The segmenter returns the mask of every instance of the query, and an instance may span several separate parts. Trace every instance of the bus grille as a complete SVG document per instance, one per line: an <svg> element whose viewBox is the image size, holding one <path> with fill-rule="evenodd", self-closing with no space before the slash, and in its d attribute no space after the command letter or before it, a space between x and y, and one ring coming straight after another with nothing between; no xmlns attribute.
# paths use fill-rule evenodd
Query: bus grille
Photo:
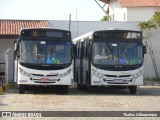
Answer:
<svg viewBox="0 0 160 120"><path fill-rule="evenodd" d="M43 74L32 74L32 76L45 76ZM50 74L52 75L46 75L46 76L51 77L58 76L58 74L52 74L54 75Z"/></svg>
<svg viewBox="0 0 160 120"><path fill-rule="evenodd" d="M103 81L108 83L109 84L128 84L128 83L133 81L131 79L123 80L119 79L121 80L115 79L111 80L107 79L103 79Z"/></svg>
<svg viewBox="0 0 160 120"><path fill-rule="evenodd" d="M118 75L120 76L114 75L104 75L107 77L131 77L131 75Z"/></svg>
<svg viewBox="0 0 160 120"><path fill-rule="evenodd" d="M47 79L46 81L41 79L42 78L32 78L34 79L30 78L33 82L38 83L56 83L56 82L61 80L59 79Z"/></svg>

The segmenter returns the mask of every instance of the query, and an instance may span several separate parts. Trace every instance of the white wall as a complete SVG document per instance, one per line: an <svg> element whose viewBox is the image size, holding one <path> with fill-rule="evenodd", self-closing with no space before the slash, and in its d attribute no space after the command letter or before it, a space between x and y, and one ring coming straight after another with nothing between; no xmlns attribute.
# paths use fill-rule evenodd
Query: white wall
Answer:
<svg viewBox="0 0 160 120"><path fill-rule="evenodd" d="M153 46L153 50L155 58L155 59L157 66L159 75L160 77L160 61L159 63L160 59L160 45L159 47L160 43L160 30L152 29L151 31L150 29L151 35L151 42ZM144 69L145 69L144 72L145 77L149 77L150 78L155 77L155 73L154 72L152 63L150 54L149 53L149 49L147 53L145 56Z"/></svg>
<svg viewBox="0 0 160 120"><path fill-rule="evenodd" d="M109 15L111 19L109 20L112 21L127 21L127 9L126 8L122 8L120 4L117 0L112 0L111 2L110 0L109 9Z"/></svg>
<svg viewBox="0 0 160 120"><path fill-rule="evenodd" d="M77 21L72 21L71 24L71 28L72 38L74 38L86 33L89 32L97 30L103 30L111 28L127 29L130 30L128 29L135 30L139 30L138 26L138 22L114 22L98 21L81 21L75 22ZM51 20L50 19L49 24L51 28L60 29L68 30L69 28L69 22L67 21ZM77 23L78 25L78 30L77 27Z"/></svg>
<svg viewBox="0 0 160 120"><path fill-rule="evenodd" d="M154 12L158 12L159 11L160 13L160 7L133 7L131 8L127 8L128 17L127 18L128 20L126 21L147 21L152 18L152 16L156 13Z"/></svg>
<svg viewBox="0 0 160 120"><path fill-rule="evenodd" d="M14 48L14 41L16 40L10 39L0 39L1 43L0 44L0 63L5 63L5 53L9 47L11 50L9 54L9 78L8 78L10 83L11 82L13 81L13 62Z"/></svg>
<svg viewBox="0 0 160 120"><path fill-rule="evenodd" d="M119 0L111 0L109 6L109 14L112 22L113 21L134 21L132 22L137 21L148 21L155 13L156 12L160 12L160 7L133 7L125 8L127 7L122 7L118 1ZM113 17L114 14L114 19Z"/></svg>

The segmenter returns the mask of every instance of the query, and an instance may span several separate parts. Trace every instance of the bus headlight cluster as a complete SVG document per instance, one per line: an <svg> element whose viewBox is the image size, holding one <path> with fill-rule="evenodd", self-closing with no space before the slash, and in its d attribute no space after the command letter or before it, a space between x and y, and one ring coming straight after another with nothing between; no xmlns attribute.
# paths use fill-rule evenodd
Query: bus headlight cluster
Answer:
<svg viewBox="0 0 160 120"><path fill-rule="evenodd" d="M24 75L24 76L31 77L31 73L28 73L21 68L19 68L20 73Z"/></svg>
<svg viewBox="0 0 160 120"><path fill-rule="evenodd" d="M141 69L141 71L140 69L138 73L137 71L137 73L132 75L133 78L137 78L141 76L143 73L143 69Z"/></svg>
<svg viewBox="0 0 160 120"><path fill-rule="evenodd" d="M94 69L92 69L93 76L94 75L98 77L103 78L104 76L104 75L98 72Z"/></svg>
<svg viewBox="0 0 160 120"><path fill-rule="evenodd" d="M71 68L67 70L68 71L64 73L59 75L59 77L64 77L70 74L71 72Z"/></svg>

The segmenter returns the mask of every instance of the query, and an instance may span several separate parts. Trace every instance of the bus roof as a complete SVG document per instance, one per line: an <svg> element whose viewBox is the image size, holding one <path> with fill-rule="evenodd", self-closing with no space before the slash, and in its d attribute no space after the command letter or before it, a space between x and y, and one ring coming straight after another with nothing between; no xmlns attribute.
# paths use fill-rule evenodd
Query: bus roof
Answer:
<svg viewBox="0 0 160 120"><path fill-rule="evenodd" d="M50 27L42 27L38 28L25 28L21 29L20 34L22 31L33 30L51 30L60 31L64 31L69 32L69 30L56 29L54 29Z"/></svg>
<svg viewBox="0 0 160 120"><path fill-rule="evenodd" d="M86 37L93 36L91 35L95 32L94 31L90 31L92 32L87 33L73 39L72 41L74 42L80 39L82 39Z"/></svg>
<svg viewBox="0 0 160 120"><path fill-rule="evenodd" d="M108 32L106 31L110 32L114 32L112 31L117 32L136 32L143 33L141 31L129 30L115 29L109 29L105 30L102 30L92 31L82 35L73 39L73 42L78 41L76 40L84 39L84 38L92 36L94 33L99 32Z"/></svg>
<svg viewBox="0 0 160 120"><path fill-rule="evenodd" d="M58 29L54 29L50 28L46 27L48 28L26 28L21 30L19 38L39 38L37 37L44 38L67 38L71 39L71 32L67 30Z"/></svg>

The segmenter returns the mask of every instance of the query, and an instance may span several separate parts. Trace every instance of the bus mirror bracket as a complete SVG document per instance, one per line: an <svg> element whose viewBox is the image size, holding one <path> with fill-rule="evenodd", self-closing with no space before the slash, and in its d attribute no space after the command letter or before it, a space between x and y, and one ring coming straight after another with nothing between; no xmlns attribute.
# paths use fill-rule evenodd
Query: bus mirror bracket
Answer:
<svg viewBox="0 0 160 120"><path fill-rule="evenodd" d="M88 48L87 52L89 53L87 53L89 57L91 57L91 53L92 49L91 51L92 47L91 48L92 44L91 40L89 40Z"/></svg>
<svg viewBox="0 0 160 120"><path fill-rule="evenodd" d="M147 53L147 49L145 45L143 45L143 54L146 54Z"/></svg>
<svg viewBox="0 0 160 120"><path fill-rule="evenodd" d="M91 45L89 45L88 48L88 56L92 55L91 54Z"/></svg>
<svg viewBox="0 0 160 120"><path fill-rule="evenodd" d="M76 53L76 45L73 45L73 54L75 57Z"/></svg>
<svg viewBox="0 0 160 120"><path fill-rule="evenodd" d="M15 52L18 58L20 57L19 50L19 42L14 43L16 44L16 47Z"/></svg>

